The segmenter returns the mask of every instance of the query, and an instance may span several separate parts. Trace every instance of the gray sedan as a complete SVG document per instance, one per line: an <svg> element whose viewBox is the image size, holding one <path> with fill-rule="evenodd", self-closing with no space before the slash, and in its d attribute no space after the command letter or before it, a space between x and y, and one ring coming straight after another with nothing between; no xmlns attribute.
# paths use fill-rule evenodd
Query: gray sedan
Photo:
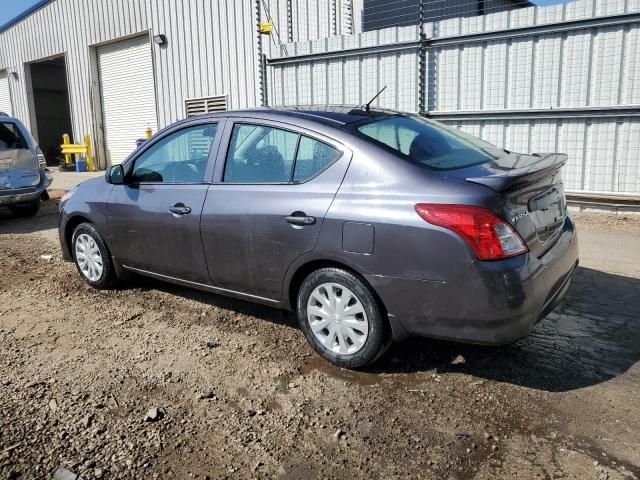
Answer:
<svg viewBox="0 0 640 480"><path fill-rule="evenodd" d="M65 257L75 262L82 277L95 288L111 287L130 272L296 312L301 329L314 349L329 361L347 368L363 367L380 357L392 341L416 335L485 344L506 344L527 335L534 325L556 306L565 293L578 262L577 239L573 220L568 216L560 171L567 157L559 154L514 154L432 120L408 114L357 107L240 110L191 118L166 127L120 165L111 166L104 177L86 181L62 199L59 235Z"/></svg>

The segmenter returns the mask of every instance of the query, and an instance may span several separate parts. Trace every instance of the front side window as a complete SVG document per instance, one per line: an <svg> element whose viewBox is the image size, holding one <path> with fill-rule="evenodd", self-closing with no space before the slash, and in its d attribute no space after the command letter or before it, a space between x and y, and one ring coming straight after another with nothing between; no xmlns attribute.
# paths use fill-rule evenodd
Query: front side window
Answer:
<svg viewBox="0 0 640 480"><path fill-rule="evenodd" d="M10 122L0 122L0 151L24 149L29 149L26 142L20 131L14 123Z"/></svg>
<svg viewBox="0 0 640 480"><path fill-rule="evenodd" d="M234 126L225 168L223 181L230 183L278 183L303 182L313 177L332 163L341 155L340 151L320 141L289 131L262 125L238 124Z"/></svg>
<svg viewBox="0 0 640 480"><path fill-rule="evenodd" d="M153 145L136 159L131 177L134 182L172 183L197 183L203 181L209 154L217 128L217 124L205 124L185 128L165 136Z"/></svg>
<svg viewBox="0 0 640 480"><path fill-rule="evenodd" d="M372 120L346 127L358 135L391 150L414 163L436 170L446 170L469 167L491 161L504 154L505 152L490 144L454 128L429 120L411 116L403 116L397 115Z"/></svg>

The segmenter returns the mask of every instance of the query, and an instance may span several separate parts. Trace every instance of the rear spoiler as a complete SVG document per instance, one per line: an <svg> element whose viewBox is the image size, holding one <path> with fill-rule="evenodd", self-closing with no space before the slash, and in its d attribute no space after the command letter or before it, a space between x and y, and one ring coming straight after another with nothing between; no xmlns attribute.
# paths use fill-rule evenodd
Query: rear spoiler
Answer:
<svg viewBox="0 0 640 480"><path fill-rule="evenodd" d="M524 185L534 183L546 177L553 176L564 166L568 159L568 154L549 153L541 154L535 153L531 155L521 156L526 158L531 161L525 166L518 169L517 164L513 169L507 170L503 173L480 177L470 177L466 179L469 182L486 186L498 192L508 191ZM534 161L537 157L540 160Z"/></svg>

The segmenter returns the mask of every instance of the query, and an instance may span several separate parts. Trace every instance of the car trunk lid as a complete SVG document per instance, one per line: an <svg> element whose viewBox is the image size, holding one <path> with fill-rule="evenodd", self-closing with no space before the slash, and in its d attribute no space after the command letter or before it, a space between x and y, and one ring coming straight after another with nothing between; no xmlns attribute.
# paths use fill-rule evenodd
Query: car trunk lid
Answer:
<svg viewBox="0 0 640 480"><path fill-rule="evenodd" d="M40 180L40 173L36 156L29 150L25 149L13 149L9 150L0 150L0 190L5 189L12 189L30 187L38 184Z"/></svg>
<svg viewBox="0 0 640 480"><path fill-rule="evenodd" d="M29 149L14 149L4 150L0 147L0 171L6 171L16 169L30 171L39 169L39 165L37 157Z"/></svg>
<svg viewBox="0 0 640 480"><path fill-rule="evenodd" d="M455 177L463 176L467 182L483 185L498 193L502 205L500 213L518 232L533 254L540 257L553 245L560 235L567 215L565 194L561 176L561 167L567 162L567 155L550 153L530 155L507 153L490 162L467 169L455 171Z"/></svg>

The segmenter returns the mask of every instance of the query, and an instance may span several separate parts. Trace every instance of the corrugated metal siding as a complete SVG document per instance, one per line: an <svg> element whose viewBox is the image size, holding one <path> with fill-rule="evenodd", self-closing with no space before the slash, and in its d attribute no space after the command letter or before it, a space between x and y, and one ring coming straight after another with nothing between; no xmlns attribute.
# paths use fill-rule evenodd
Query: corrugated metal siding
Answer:
<svg viewBox="0 0 640 480"><path fill-rule="evenodd" d="M184 117L184 99L224 95L228 95L229 108L245 108L259 105L257 52L254 31L255 22L252 2L227 0L216 2L188 0L160 0L150 8L152 16L152 33L164 33L168 38L167 46L153 48L159 111L159 124L163 126Z"/></svg>
<svg viewBox="0 0 640 480"><path fill-rule="evenodd" d="M57 55L65 54L66 58L74 140L80 140L85 133L95 134L91 101L93 89L92 82L91 58L92 52L88 46L110 41L119 37L148 31L147 4L150 0L133 0L114 2L104 2L100 0L88 0L81 2L69 0L57 0L48 4L9 29L0 34L0 68L12 66L18 73L17 78L10 77L13 96L14 114L30 126L25 69L25 63ZM83 18L88 21L78 23L77 28L70 27Z"/></svg>
<svg viewBox="0 0 640 480"><path fill-rule="evenodd" d="M640 178L638 172L640 161L640 143L632 143L639 135L637 117L626 116L598 118L586 111L576 118L538 119L539 113L526 113L530 109L584 108L593 107L611 108L626 107L640 104L640 79L639 56L640 22L623 25L606 26L576 31L526 35L518 38L464 43L436 48L427 67L437 75L438 95L432 109L433 113L450 114L463 111L473 116L474 112L508 110L530 119L508 120L448 121L491 142L511 150L522 152L562 151L569 154L569 160L563 171L565 186L572 190L632 193L640 193ZM569 4L543 8L526 8L506 13L485 15L482 22L473 23L471 19L454 19L440 22L435 30L442 36L453 36L473 32L484 32L590 18L594 15L622 14L640 11L640 6L619 0L578 0Z"/></svg>
<svg viewBox="0 0 640 480"><path fill-rule="evenodd" d="M9 114L7 115L12 115L12 108L11 97L9 87L9 83L6 72L0 72L0 111Z"/></svg>
<svg viewBox="0 0 640 480"><path fill-rule="evenodd" d="M0 34L0 70L13 66L18 72L18 78L10 77L14 113L29 126L30 120L24 63L62 54L66 55L74 140L80 139L86 132L98 137L94 122L101 112L94 112L93 99L99 93L95 69L95 47L120 39L140 34L165 34L168 40L167 46L152 45L156 95L158 106L158 125L162 127L184 116L184 99L227 94L230 108L252 107L259 104L257 52L255 30L254 1L226 0L123 0L114 1L92 0L54 0Z"/></svg>
<svg viewBox="0 0 640 480"><path fill-rule="evenodd" d="M278 35L273 34L270 41L265 46L268 52L274 54L279 53L280 45L292 42L303 42L338 35L345 35L361 32L360 15L362 8L362 0L267 0L267 8L278 30ZM288 5L291 5L291 15L288 14ZM356 7L361 10L354 16ZM262 14L266 19L266 11Z"/></svg>
<svg viewBox="0 0 640 480"><path fill-rule="evenodd" d="M640 2L620 0L577 0L570 3L548 7L531 7L473 17L448 19L423 25L428 38L443 40L427 49L427 76L425 96L429 112L493 143L520 152L560 151L570 154L564 173L567 189L640 194L640 118L626 111L640 111L640 20L616 25L602 25L568 31L520 32L518 36L507 38L467 39L464 35L497 32L557 23L559 27L572 27L570 22L608 15L638 14ZM361 34L286 45L274 59L285 63L274 63L269 69L272 104L307 103L362 103L385 84L388 88L374 103L378 106L413 112L418 111L418 93L419 57L416 49L390 53L384 50L401 42L418 42L418 28L405 27L372 31ZM296 96L289 85L304 85L304 96ZM590 108L611 109L607 117L597 116ZM559 109L572 109L572 116L564 115ZM364 47L375 47L365 52L352 50ZM319 57L295 57L309 54L323 54Z"/></svg>
<svg viewBox="0 0 640 480"><path fill-rule="evenodd" d="M274 105L317 104L363 104L370 100L385 84L388 89L372 104L405 111L416 111L417 103L417 83L418 65L416 61L416 51L408 50L399 52L355 55L348 58L307 61L297 64L272 66L268 71L270 103ZM327 52L334 52L365 47L383 47L397 43L412 41L417 38L418 30L416 26L390 28L356 35L335 37L288 45L287 50L292 56L297 55Z"/></svg>
<svg viewBox="0 0 640 480"><path fill-rule="evenodd" d="M566 33L555 33L448 46L435 49L435 59L428 64L429 68L437 71L440 78L436 111L480 110L477 99L484 99L483 109L512 109L605 106L613 106L637 102L640 83L640 70L636 62L640 23L597 28ZM485 82L476 82L484 76Z"/></svg>
<svg viewBox="0 0 640 480"><path fill-rule="evenodd" d="M497 121L472 121L448 122L470 133L481 137L490 142L518 152L549 152L557 151L567 153L570 158L563 170L563 178L566 188L587 191L640 193L640 118L627 118L621 117L613 120L598 118L585 118L557 120L553 119Z"/></svg>

